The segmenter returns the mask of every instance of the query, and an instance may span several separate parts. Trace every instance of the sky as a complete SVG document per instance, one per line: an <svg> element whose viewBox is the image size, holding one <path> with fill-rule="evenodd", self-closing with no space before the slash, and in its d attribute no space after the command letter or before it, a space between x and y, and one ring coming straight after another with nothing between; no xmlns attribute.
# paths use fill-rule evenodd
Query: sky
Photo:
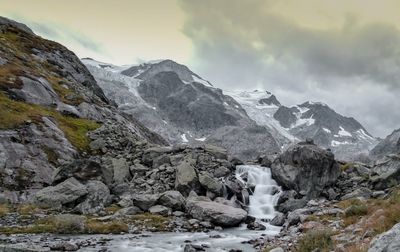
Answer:
<svg viewBox="0 0 400 252"><path fill-rule="evenodd" d="M189 66L192 70L211 82L217 87L228 90L267 90L273 92L282 103L289 106L310 100L324 102L341 114L357 118L373 136L383 137L400 127L400 17L400 1L396 0L203 0L149 0L145 1L127 0L34 0L0 0L0 15L25 23L41 36L62 43L81 57L91 57L101 61L122 65L157 59L171 59Z"/></svg>

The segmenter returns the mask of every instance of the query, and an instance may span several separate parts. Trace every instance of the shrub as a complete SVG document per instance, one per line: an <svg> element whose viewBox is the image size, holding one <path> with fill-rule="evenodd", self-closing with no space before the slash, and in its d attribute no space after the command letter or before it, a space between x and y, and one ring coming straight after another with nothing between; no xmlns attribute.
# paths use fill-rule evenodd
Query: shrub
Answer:
<svg viewBox="0 0 400 252"><path fill-rule="evenodd" d="M330 251L333 247L333 242L331 238L332 232L329 230L312 230L308 232L301 238L300 237L297 247L296 251L301 252L311 252L315 250L315 249L319 249L321 251Z"/></svg>

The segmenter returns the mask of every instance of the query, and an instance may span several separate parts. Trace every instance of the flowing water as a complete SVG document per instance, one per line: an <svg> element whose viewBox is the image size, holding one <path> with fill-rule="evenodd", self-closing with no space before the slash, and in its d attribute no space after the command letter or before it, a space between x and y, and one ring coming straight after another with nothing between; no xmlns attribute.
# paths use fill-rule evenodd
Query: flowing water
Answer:
<svg viewBox="0 0 400 252"><path fill-rule="evenodd" d="M250 197L248 208L250 215L256 217L257 221L261 222L265 225L267 229L263 231L256 231L248 230L245 225L236 228L226 229L222 231L212 231L208 233L201 232L193 233L175 233L171 232L165 233L149 233L145 235L126 235L78 236L80 237L72 236L70 238L76 240L94 239L99 240L103 239L108 241L105 246L96 246L92 248L85 248L78 251L99 251L100 248L107 247L107 251L124 252L176 252L183 251L186 242L189 241L193 244L206 245L210 248L206 250L210 252L228 251L231 249L239 249L243 251L254 251L252 246L243 242L265 235L275 236L280 230L280 228L267 224L275 215L274 207L279 197L280 189L272 178L270 169L254 165L242 165L237 167L236 177L249 188L255 189L253 193ZM62 239L69 238L63 235Z"/></svg>

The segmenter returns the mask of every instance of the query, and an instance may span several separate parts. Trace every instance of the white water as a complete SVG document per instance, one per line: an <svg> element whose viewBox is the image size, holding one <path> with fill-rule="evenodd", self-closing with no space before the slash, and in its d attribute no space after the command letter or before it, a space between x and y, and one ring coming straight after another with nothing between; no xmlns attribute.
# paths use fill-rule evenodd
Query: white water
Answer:
<svg viewBox="0 0 400 252"><path fill-rule="evenodd" d="M267 220L271 220L276 214L274 209L281 191L274 180L271 177L271 172L269 168L253 165L243 165L237 166L236 173L236 177L247 186L251 188L255 185L255 192L250 196L249 211L249 215L256 217L258 221L265 225L267 229L263 231L256 231L248 230L245 225L237 228L224 229L223 231L213 231L209 233L200 232L194 233L175 233L171 232L165 233L150 233L146 236L138 235L94 235L72 236L56 236L62 239L84 240L89 238L97 240L105 238L110 240L103 246L99 245L80 249L79 251L86 252L98 251L101 248L107 247L108 251L123 252L182 252L187 240L190 240L192 244L204 244L208 246L207 252L225 252L231 249L239 249L243 251L250 252L255 251L251 245L242 242L257 238L263 235L272 236L278 234L280 228L268 224ZM36 240L40 241L42 237L39 235L29 237L32 241ZM246 182L242 176L246 174L248 178ZM221 237L218 238L212 236L217 234Z"/></svg>
<svg viewBox="0 0 400 252"><path fill-rule="evenodd" d="M241 165L236 167L236 178L246 185L249 188L255 187L253 194L249 198L249 207L248 205L249 215L254 217L264 225L266 226L269 234L275 234L279 232L281 228L274 226L270 225L267 223L276 216L275 207L281 193L281 188L277 184L272 178L270 168L267 168L256 165ZM247 174L247 182L243 179Z"/></svg>

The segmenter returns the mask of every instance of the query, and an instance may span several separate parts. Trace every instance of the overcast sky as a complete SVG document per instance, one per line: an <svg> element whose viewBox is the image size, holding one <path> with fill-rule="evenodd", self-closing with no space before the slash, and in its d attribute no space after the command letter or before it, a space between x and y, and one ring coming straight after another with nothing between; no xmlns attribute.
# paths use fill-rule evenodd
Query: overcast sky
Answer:
<svg viewBox="0 0 400 252"><path fill-rule="evenodd" d="M0 15L26 23L39 35L60 42L72 50L80 57L90 57L103 61L118 64L128 64L148 60L170 58L186 65L219 88L232 90L241 89L245 90L262 89L272 91L284 105L291 105L301 103L308 100L325 102L342 115L356 117L372 135L383 137L400 127L400 1L396 0L229 0L151 0L145 1L123 0L57 0L0 0Z"/></svg>

